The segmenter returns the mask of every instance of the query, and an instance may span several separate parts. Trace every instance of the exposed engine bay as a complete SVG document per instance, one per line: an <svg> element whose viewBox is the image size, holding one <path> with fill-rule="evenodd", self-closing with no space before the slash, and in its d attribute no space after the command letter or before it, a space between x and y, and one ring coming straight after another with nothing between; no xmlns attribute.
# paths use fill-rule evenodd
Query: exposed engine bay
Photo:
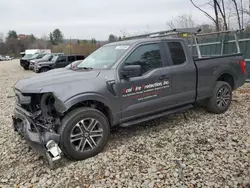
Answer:
<svg viewBox="0 0 250 188"><path fill-rule="evenodd" d="M45 155L48 160L50 167L53 168L54 166L54 161L59 160L61 157L62 152L58 145L60 137L57 133L57 130L61 123L60 117L63 116L59 113L58 113L55 107L55 100L54 96L50 93L42 94L22 94L18 93L17 96L17 102L15 110L15 115L13 118L13 123L15 130L24 136L27 137L39 146L41 154ZM21 99L27 99L22 101Z"/></svg>
<svg viewBox="0 0 250 188"><path fill-rule="evenodd" d="M33 114L33 119L35 122L40 128L52 131L56 131L58 127L60 124L60 115L56 110L55 105L54 107L55 100L54 96L50 93L40 95L36 94L31 95L31 102L28 104L21 104L22 109L23 108L32 114Z"/></svg>

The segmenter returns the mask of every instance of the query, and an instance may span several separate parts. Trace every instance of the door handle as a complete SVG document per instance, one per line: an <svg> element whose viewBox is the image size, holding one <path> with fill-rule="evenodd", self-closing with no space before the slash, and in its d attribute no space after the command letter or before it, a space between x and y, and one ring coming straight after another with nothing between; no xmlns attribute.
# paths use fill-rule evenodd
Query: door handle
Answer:
<svg viewBox="0 0 250 188"><path fill-rule="evenodd" d="M161 75L159 78L159 80L162 80L167 78L169 76L165 75Z"/></svg>

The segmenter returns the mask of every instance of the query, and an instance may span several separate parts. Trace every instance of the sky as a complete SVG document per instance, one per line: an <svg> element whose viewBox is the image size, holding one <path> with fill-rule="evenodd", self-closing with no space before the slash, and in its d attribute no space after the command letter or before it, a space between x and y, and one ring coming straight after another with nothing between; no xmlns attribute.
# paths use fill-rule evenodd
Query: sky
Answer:
<svg viewBox="0 0 250 188"><path fill-rule="evenodd" d="M0 32L6 34L10 30L16 30L18 34L33 34L38 37L41 37L58 28L63 32L65 38L70 38L88 39L95 38L98 40L106 40L110 34L114 34L118 36L123 36L121 31L125 31L131 34L147 31L156 31L168 29L166 22L181 14L192 14L196 22L200 24L205 23L210 23L209 19L197 9L193 7L189 0L105 0L90 0L88 1L80 0L5 0L0 0ZM201 4L205 0L193 0Z"/></svg>

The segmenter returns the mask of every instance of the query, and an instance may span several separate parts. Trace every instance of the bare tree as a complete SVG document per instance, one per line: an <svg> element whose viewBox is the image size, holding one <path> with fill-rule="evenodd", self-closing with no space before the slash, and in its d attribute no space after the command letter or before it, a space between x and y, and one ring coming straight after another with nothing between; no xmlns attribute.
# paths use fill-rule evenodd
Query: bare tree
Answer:
<svg viewBox="0 0 250 188"><path fill-rule="evenodd" d="M128 32L127 31L126 29L123 29L119 31L122 33L123 38L131 36L132 35Z"/></svg>
<svg viewBox="0 0 250 188"><path fill-rule="evenodd" d="M220 30L219 23L219 19L217 7L217 0L213 0L213 5L215 14L215 18L216 22L215 21L216 26L216 30L219 31Z"/></svg>
<svg viewBox="0 0 250 188"><path fill-rule="evenodd" d="M225 30L228 30L227 18L226 17L225 4L224 0L221 0L221 5L220 2L217 1L219 0L214 0L214 2L215 10L217 11L216 5L217 6L220 12L220 14L223 20L223 25Z"/></svg>
<svg viewBox="0 0 250 188"><path fill-rule="evenodd" d="M212 16L207 12L194 3L193 0L190 0L190 1L193 5L193 6L202 12L212 21L213 21L216 27L216 30L219 31L219 27L218 18L217 17L215 18ZM215 15L217 15L219 14L216 14L217 10L216 12L215 10ZM216 8L216 5L215 6Z"/></svg>
<svg viewBox="0 0 250 188"><path fill-rule="evenodd" d="M243 0L240 0L241 12L241 25L243 29L244 27L244 18L243 5Z"/></svg>
<svg viewBox="0 0 250 188"><path fill-rule="evenodd" d="M241 24L241 22L239 12L238 6L236 0L232 0L233 4L234 2L235 9L237 16L238 23L239 27L239 29L242 29Z"/></svg>
<svg viewBox="0 0 250 188"><path fill-rule="evenodd" d="M226 10L226 5L231 4L229 3L233 0L207 0L207 2L206 4L210 6L213 10L214 11L214 15L209 14L208 12L204 10L199 6L194 3L194 0L190 0L190 1L197 9L201 11L211 20L212 20L216 27L217 32L218 31L222 29L224 30L228 30L229 26L228 28L229 21L228 19L230 11ZM221 23L221 18L222 20L222 27L220 27Z"/></svg>
<svg viewBox="0 0 250 188"><path fill-rule="evenodd" d="M179 28L184 28L195 27L196 25L194 20L191 14L184 14L180 15L174 18L170 21L167 22L168 27L172 28L170 29Z"/></svg>
<svg viewBox="0 0 250 188"><path fill-rule="evenodd" d="M3 43L4 41L4 35L1 31L0 33L0 43Z"/></svg>

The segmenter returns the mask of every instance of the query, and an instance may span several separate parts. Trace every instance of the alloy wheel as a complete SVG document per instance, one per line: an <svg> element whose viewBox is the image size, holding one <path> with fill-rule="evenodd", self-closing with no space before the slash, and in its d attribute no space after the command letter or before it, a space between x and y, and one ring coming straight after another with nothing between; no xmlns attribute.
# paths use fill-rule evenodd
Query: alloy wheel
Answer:
<svg viewBox="0 0 250 188"><path fill-rule="evenodd" d="M217 104L219 108L225 108L228 104L230 100L230 93L228 88L227 87L223 87L218 91L217 98Z"/></svg>
<svg viewBox="0 0 250 188"><path fill-rule="evenodd" d="M70 141L73 147L74 147L76 151L81 152L92 150L98 146L103 136L103 132L102 125L96 119L90 118L85 118L77 123L72 129L70 136Z"/></svg>

